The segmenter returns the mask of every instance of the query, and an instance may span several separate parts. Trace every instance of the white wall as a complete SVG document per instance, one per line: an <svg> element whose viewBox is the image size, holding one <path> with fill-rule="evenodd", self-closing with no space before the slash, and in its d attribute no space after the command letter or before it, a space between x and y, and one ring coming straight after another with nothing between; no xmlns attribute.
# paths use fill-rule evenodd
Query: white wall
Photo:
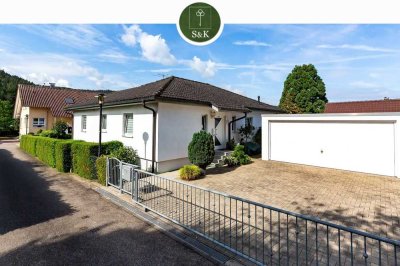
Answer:
<svg viewBox="0 0 400 266"><path fill-rule="evenodd" d="M399 136L398 125L400 114L396 113L388 114L346 114L334 115L330 114L308 115L263 115L262 120L263 128L262 141L263 145L262 156L263 160L274 160L340 169L384 175L399 176L399 163L395 160L399 145L396 140Z"/></svg>
<svg viewBox="0 0 400 266"><path fill-rule="evenodd" d="M29 112L29 107L22 107L21 109L20 118L19 116L20 122L20 127L19 132L20 136L23 135L24 135L30 132L29 119L30 121ZM26 115L28 115L28 120L26 119Z"/></svg>
<svg viewBox="0 0 400 266"><path fill-rule="evenodd" d="M134 105L127 107L104 108L102 113L107 115L107 130L103 131L102 136L102 140L103 142L115 140L121 141L125 146L129 146L137 150L139 157L151 160L152 156L152 112L138 105ZM83 140L91 142L97 142L99 134L99 110L87 110L85 111L74 111L73 138L79 140ZM127 137L123 136L123 113L133 113L133 137ZM81 130L81 119L82 115L87 115L87 128L85 132ZM146 142L143 137L144 133L147 133L148 137ZM148 163L146 168L150 167L150 163ZM146 164L142 161L142 167ZM152 107L156 107L154 106L148 104Z"/></svg>

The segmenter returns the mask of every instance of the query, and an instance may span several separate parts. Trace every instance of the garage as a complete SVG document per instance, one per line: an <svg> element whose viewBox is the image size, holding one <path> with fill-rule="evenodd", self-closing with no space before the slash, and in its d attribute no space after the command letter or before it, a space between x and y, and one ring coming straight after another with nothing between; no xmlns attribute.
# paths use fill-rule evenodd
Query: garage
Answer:
<svg viewBox="0 0 400 266"><path fill-rule="evenodd" d="M396 163L396 128L399 113L386 113L384 114L339 114L273 115L264 115L262 119L263 146L262 153L262 159L339 169L390 176L397 176L399 172Z"/></svg>

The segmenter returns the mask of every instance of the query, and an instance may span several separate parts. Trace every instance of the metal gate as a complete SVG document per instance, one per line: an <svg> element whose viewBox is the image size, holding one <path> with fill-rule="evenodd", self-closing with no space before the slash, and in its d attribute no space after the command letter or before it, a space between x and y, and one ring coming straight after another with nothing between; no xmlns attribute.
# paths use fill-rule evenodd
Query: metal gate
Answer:
<svg viewBox="0 0 400 266"><path fill-rule="evenodd" d="M399 265L400 241L389 239L358 230L324 221L317 218L303 215L262 204L216 191L209 190L140 170L137 166L124 163L114 158L109 158L107 162L107 184L117 188L122 192L130 194L135 202L165 218L197 234L202 236L255 263L262 265L266 264L273 265L277 264L316 265L342 264L353 265L363 264L367 265Z"/></svg>

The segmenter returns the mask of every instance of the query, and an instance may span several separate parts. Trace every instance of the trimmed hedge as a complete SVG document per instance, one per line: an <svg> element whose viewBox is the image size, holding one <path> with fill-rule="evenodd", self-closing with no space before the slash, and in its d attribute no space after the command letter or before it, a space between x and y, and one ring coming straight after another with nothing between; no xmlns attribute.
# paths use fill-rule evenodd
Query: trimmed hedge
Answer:
<svg viewBox="0 0 400 266"><path fill-rule="evenodd" d="M70 172L72 165L71 146L74 141L72 140L67 141L63 140L64 141L57 141L55 145L55 147L56 169L61 172Z"/></svg>
<svg viewBox="0 0 400 266"><path fill-rule="evenodd" d="M44 137L37 137L36 142L36 150L35 152L37 157L43 162L48 165L52 167L56 166L55 145L58 140Z"/></svg>
<svg viewBox="0 0 400 266"><path fill-rule="evenodd" d="M84 142L74 142L71 146L72 162L72 166L73 172L77 174L82 177L89 179L96 179L97 174L96 169L95 160L97 159L98 147L98 143ZM119 148L123 146L122 142L116 141L107 142L102 144L102 154L108 154L114 150Z"/></svg>
<svg viewBox="0 0 400 266"><path fill-rule="evenodd" d="M107 157L103 155L97 158L96 162L97 178L99 183L105 186L106 184L106 173L107 161Z"/></svg>
<svg viewBox="0 0 400 266"><path fill-rule="evenodd" d="M20 141L20 148L32 155L37 157L49 166L54 167L61 172L68 172L72 171L82 177L89 179L97 179L96 162L98 150L98 143L94 143L77 140L68 140L56 139L44 137L28 135L22 135ZM102 143L102 154L107 154L107 155L123 146L122 142L116 141Z"/></svg>
<svg viewBox="0 0 400 266"><path fill-rule="evenodd" d="M34 156L36 156L36 145L37 137L30 135L22 135L20 139L20 148L27 152L28 153Z"/></svg>

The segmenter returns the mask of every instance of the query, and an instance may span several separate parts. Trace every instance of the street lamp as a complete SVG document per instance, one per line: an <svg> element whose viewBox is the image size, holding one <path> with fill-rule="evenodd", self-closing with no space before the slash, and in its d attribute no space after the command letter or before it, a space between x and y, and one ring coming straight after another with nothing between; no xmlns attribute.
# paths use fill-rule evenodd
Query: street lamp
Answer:
<svg viewBox="0 0 400 266"><path fill-rule="evenodd" d="M102 112L105 95L102 93L101 93L96 96L94 96L98 99L99 109L99 140L98 153L98 157L100 157L101 153L101 148L102 130Z"/></svg>

